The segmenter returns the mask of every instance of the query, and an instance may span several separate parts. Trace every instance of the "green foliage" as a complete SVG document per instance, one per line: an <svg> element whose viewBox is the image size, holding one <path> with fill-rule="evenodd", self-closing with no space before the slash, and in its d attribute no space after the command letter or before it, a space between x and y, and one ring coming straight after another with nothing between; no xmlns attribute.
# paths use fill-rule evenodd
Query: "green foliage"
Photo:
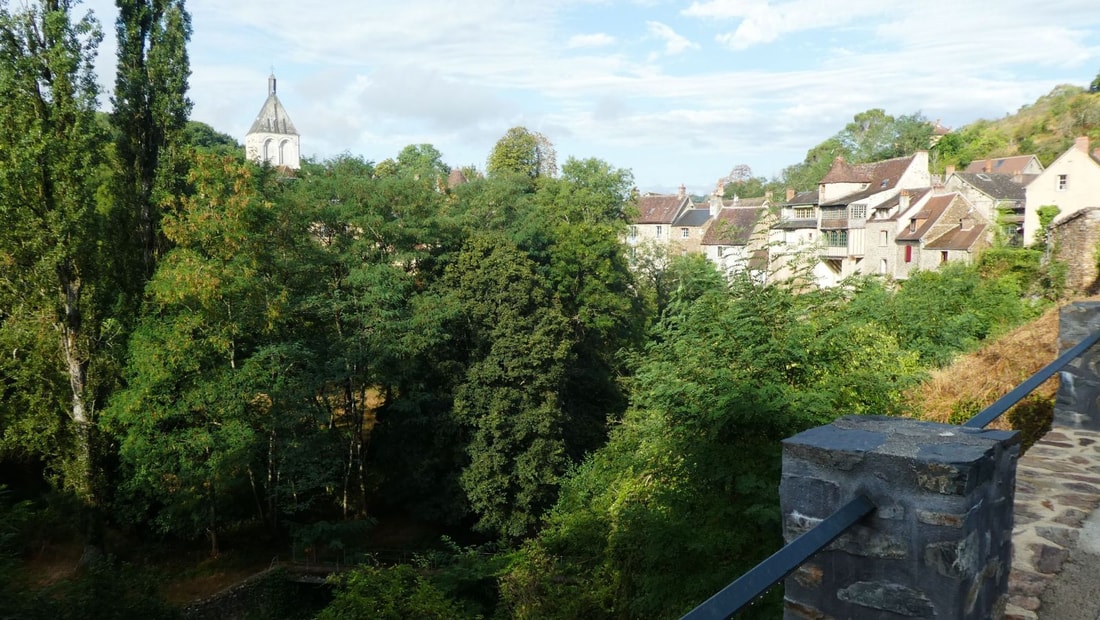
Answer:
<svg viewBox="0 0 1100 620"><path fill-rule="evenodd" d="M656 328L651 344L638 362L631 407L612 433L610 440L564 480L560 498L539 538L522 552L502 585L505 603L516 617L673 617L689 610L780 545L777 500L780 438L845 413L893 413L902 409L901 389L916 377L916 359L879 328L854 319L841 292L817 291L801 294L777 286L759 287L746 278L728 288L708 289L691 304L669 303L677 311ZM759 614L775 613L774 601Z"/></svg>
<svg viewBox="0 0 1100 620"><path fill-rule="evenodd" d="M534 180L543 177L553 177L557 175L556 153L548 138L539 132L533 132L523 127L513 127L496 143L488 158L486 168L488 175L513 174Z"/></svg>
<svg viewBox="0 0 1100 620"><path fill-rule="evenodd" d="M361 567L339 578L336 582L336 591L333 602L317 616L318 620L357 620L363 618L375 618L379 620L404 620L408 618L422 618L428 620L451 620L461 618L480 618L481 616L469 613L457 602L449 598L426 578L407 564L387 568Z"/></svg>
<svg viewBox="0 0 1100 620"><path fill-rule="evenodd" d="M925 365L941 366L949 362L955 354L969 350L982 339L997 334L1035 315L1039 308L1023 301L1021 284L1014 276L983 280L978 267L949 262L937 271L920 271L913 273L896 294L887 310L892 318L889 323L903 347L917 352Z"/></svg>
<svg viewBox="0 0 1100 620"><path fill-rule="evenodd" d="M95 199L104 139L96 118L97 88L92 68L101 33L93 18L73 19L71 1L24 3L15 11L0 3L0 118L0 257L0 342L30 345L28 349L13 349L13 362L43 369L41 378L20 371L4 378L0 418L13 419L13 427L26 427L28 415L51 431L60 425L54 418L68 415L65 425L69 440L43 454L60 471L66 471L65 482L94 502L96 470L93 445L99 407L113 380L110 331L100 332L112 292L98 288L115 257L100 243L105 228ZM34 442L19 447L29 452L39 451ZM20 435L5 431L6 440L20 441ZM24 403L34 408L23 411L11 409ZM65 409L56 409L64 393Z"/></svg>
<svg viewBox="0 0 1100 620"><path fill-rule="evenodd" d="M1042 205L1035 210L1039 220L1039 227L1036 233L1037 245L1044 247L1047 242L1047 235L1051 224L1057 217L1060 213L1060 208L1055 205Z"/></svg>

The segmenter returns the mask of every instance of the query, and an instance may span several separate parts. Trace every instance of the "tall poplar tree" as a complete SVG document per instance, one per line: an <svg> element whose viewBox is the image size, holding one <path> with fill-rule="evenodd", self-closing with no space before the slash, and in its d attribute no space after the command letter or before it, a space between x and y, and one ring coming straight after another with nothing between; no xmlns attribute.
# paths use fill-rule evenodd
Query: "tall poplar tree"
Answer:
<svg viewBox="0 0 1100 620"><path fill-rule="evenodd" d="M67 410L74 449L68 456L74 466L66 481L86 498L93 497L92 446L100 395L92 361L105 342L102 319L94 307L99 261L97 256L96 165L103 146L95 120L97 92L93 63L101 34L97 23L90 15L73 20L71 0L44 0L12 8L0 1L0 137L0 342L22 342L26 348L5 349L5 364L18 371L27 366L43 368L43 376L1 374L5 386L0 392L0 420L34 416L63 419ZM29 402L45 411L17 411L26 393L44 396ZM68 391L69 399L47 396Z"/></svg>
<svg viewBox="0 0 1100 620"><path fill-rule="evenodd" d="M183 0L115 0L120 14L116 24L118 47L118 65L111 121L117 132L116 147L119 166L116 193L128 217L135 218L145 278L151 277L157 259L164 251L166 242L159 229L162 206L176 200L183 193L187 170L183 154L184 132L192 104L186 95L190 70L186 46L191 34L191 22Z"/></svg>

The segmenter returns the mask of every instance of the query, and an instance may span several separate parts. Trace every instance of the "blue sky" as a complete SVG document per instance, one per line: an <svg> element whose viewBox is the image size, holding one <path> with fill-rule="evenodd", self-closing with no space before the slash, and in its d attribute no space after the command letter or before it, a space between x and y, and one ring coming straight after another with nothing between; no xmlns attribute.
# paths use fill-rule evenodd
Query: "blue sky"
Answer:
<svg viewBox="0 0 1100 620"><path fill-rule="evenodd" d="M279 95L302 136L303 154L324 158L346 152L379 162L411 143L432 143L452 166L483 164L494 143L508 128L519 124L546 134L560 157L597 157L632 171L642 191L672 191L683 182L693 192L706 193L735 165L748 164L756 175L771 177L843 127L856 113L879 106L894 116L919 112L950 127L1008 115L1062 83L1086 85L1100 72L1100 7L1095 0L922 0L475 0L188 0L194 29L191 47L193 117L241 139L262 105L272 66L279 80ZM106 32L98 67L106 107L114 71L113 0L89 0L83 4L98 16Z"/></svg>

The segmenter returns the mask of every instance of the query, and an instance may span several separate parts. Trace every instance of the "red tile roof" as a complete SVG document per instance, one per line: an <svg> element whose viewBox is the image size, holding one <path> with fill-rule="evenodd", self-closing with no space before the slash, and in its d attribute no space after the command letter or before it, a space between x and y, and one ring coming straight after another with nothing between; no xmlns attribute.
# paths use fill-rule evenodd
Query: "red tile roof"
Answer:
<svg viewBox="0 0 1100 620"><path fill-rule="evenodd" d="M960 225L948 231L936 239L927 244L925 247L933 250L971 250L978 241L983 238L987 228L986 224L979 224L975 223L969 230L963 230Z"/></svg>
<svg viewBox="0 0 1100 620"><path fill-rule="evenodd" d="M671 224L679 212L688 202L688 198L675 195L648 195L639 197L638 204L639 215L634 223L641 224Z"/></svg>
<svg viewBox="0 0 1100 620"><path fill-rule="evenodd" d="M984 172L990 172L1004 174L1013 174L1023 171L1035 156L1033 155L1022 155L1018 156L990 159L984 159L972 161L963 172L974 174ZM987 166L992 169L986 170Z"/></svg>
<svg viewBox="0 0 1100 620"><path fill-rule="evenodd" d="M931 197L923 208L915 215L909 219L925 220L918 225L916 230L911 232L907 226L896 237L896 241L917 241L921 239L943 214L952 201L959 196L956 193Z"/></svg>

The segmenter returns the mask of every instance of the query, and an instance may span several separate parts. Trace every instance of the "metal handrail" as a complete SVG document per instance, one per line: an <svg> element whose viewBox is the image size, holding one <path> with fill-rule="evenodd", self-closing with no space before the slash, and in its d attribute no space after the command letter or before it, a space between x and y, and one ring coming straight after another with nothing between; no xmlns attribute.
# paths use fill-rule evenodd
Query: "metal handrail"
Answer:
<svg viewBox="0 0 1100 620"><path fill-rule="evenodd" d="M728 618L742 609L796 569L809 558L832 542L865 516L874 511L875 506L869 499L861 495L852 500L814 527L786 545L778 551L682 617L682 620L704 620Z"/></svg>
<svg viewBox="0 0 1100 620"><path fill-rule="evenodd" d="M987 426L1074 359L1100 340L1100 330L1086 337L1082 341L985 409L963 424L965 428L983 428Z"/></svg>

